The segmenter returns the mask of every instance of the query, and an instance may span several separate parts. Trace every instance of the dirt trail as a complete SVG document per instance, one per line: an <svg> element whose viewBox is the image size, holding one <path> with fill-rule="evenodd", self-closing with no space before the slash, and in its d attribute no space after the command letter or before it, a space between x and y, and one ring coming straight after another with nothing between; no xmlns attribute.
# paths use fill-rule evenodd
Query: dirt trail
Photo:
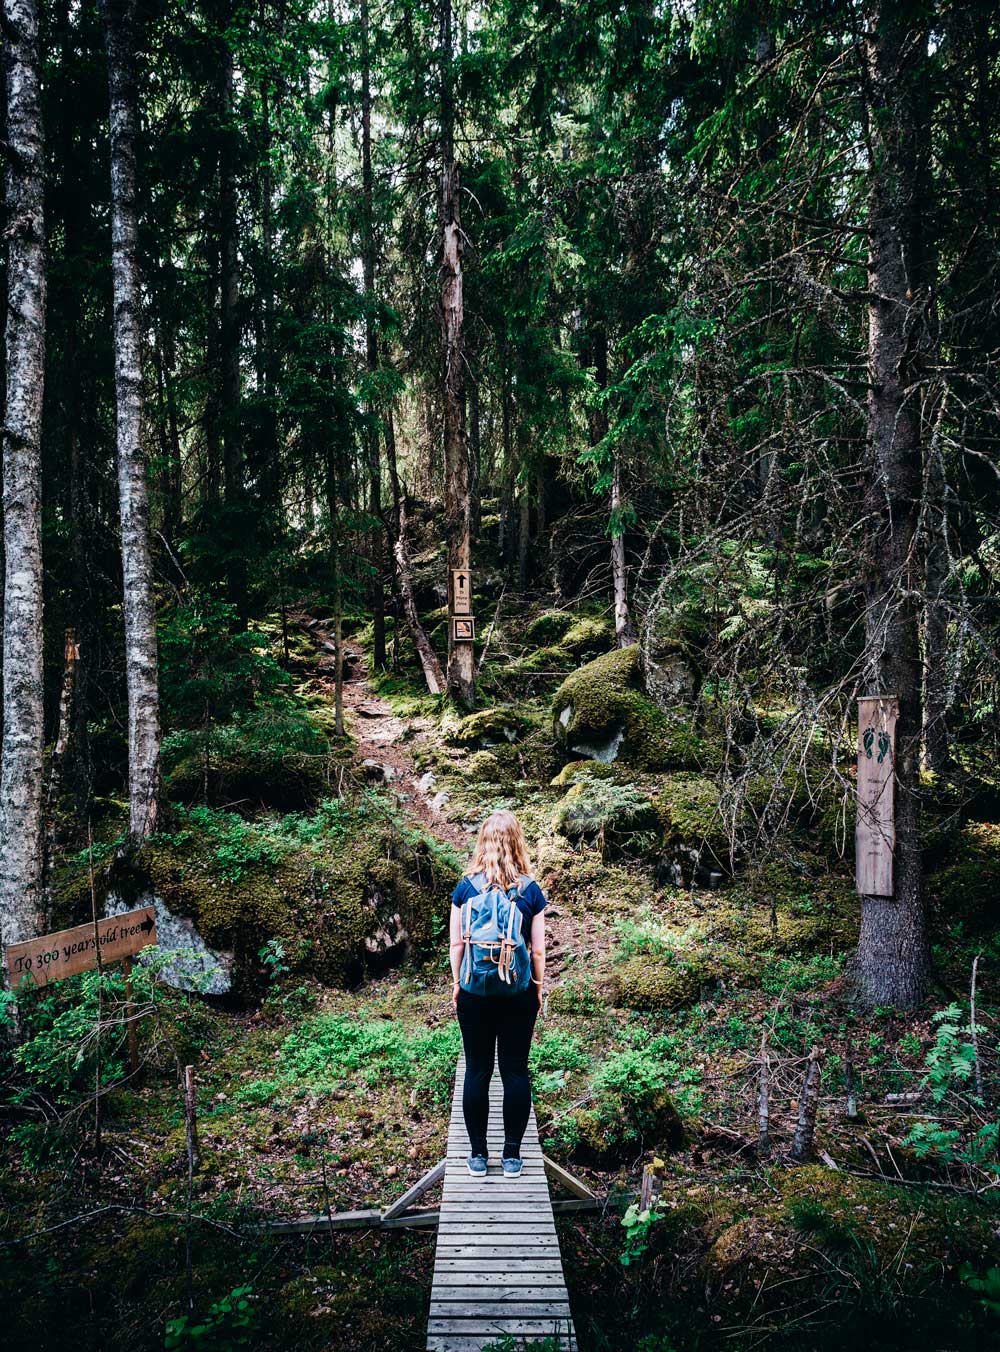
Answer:
<svg viewBox="0 0 1000 1352"><path fill-rule="evenodd" d="M413 751L439 730L433 720L419 717L403 718L395 714L389 702L376 693L365 675L364 654L356 644L345 640L343 700L346 727L355 739L357 768L362 775L371 772L377 777L376 767L385 767L387 786L399 796L402 809L430 834L464 854L471 847L473 835L460 824L449 820L435 803L436 786L414 766ZM331 705L334 699L334 638L321 622L305 615L294 617L323 654L319 662L320 683L329 693Z"/></svg>

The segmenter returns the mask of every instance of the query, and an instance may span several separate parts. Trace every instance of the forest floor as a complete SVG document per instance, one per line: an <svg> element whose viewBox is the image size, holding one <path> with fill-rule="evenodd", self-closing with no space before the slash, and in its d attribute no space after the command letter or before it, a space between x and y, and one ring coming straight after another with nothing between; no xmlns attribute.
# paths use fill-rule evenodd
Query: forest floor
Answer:
<svg viewBox="0 0 1000 1352"><path fill-rule="evenodd" d="M338 796L303 812L262 808L245 818L198 806L181 812L166 847L185 876L267 916L276 881L306 878L304 915L316 911L316 942L339 924L338 889L349 886L352 854L377 878L400 856L434 879L413 959L374 966L363 980L319 980L287 945L263 949L272 975L258 1000L144 1005L144 1073L118 1078L102 1097L102 1140L95 1146L86 1098L16 1089L33 1114L67 1115L66 1150L52 1150L51 1132L15 1115L0 1190L7 1217L0 1241L0 1297L18 1313L11 1347L63 1348L68 1307L87 1303L80 1348L160 1349L169 1319L168 1352L250 1346L285 1352L420 1352L435 1250L433 1231L351 1231L268 1238L268 1222L388 1205L442 1156L458 1039L447 962L448 898L482 816L503 803L520 812L548 901L549 990L531 1054L534 1094L544 1148L608 1199L637 1187L647 1161L664 1160L663 1201L653 1221L624 1226L621 1208L557 1220L572 1304L584 1352L698 1352L702 1349L840 1347L847 1320L858 1348L895 1352L977 1346L992 1315L958 1273L984 1274L997 1262L1000 1215L987 1191L989 1139L977 1164L959 1157L984 1109L945 1074L940 1101L931 1096L934 1057L960 1061L968 1045L960 1005L970 954L982 948L971 897L988 892L995 827L974 823L964 845L973 870L959 886L948 855L931 895L966 893L963 913L934 921L940 981L935 1005L912 1016L845 1006L837 986L855 931L857 906L846 870L806 832L792 833L776 856L712 889L663 875L648 819L648 797L702 782L625 765L566 776L551 748L552 670L572 666L564 651L533 653L528 612L499 633L484 684L485 719L522 721L515 741L480 736L479 725L425 695L414 674L369 672L367 632L349 633L344 701L348 737L325 774ZM302 707L329 728L334 694L331 627L303 611L286 653ZM824 1051L813 1162L793 1168L787 1159L812 1046ZM175 1064L196 1065L201 1156L190 1194ZM757 1152L762 1031L768 1039L771 1152ZM567 838L567 809L582 800L610 815L598 833ZM51 1076L51 1042L40 1040L36 1074ZM991 1093L995 1078L992 1036L980 1043ZM315 879L328 867L340 868L322 905ZM981 1017L993 1024L993 991L981 992ZM860 1105L848 1115L847 1061ZM911 1134L922 1121L933 1137L922 1150Z"/></svg>

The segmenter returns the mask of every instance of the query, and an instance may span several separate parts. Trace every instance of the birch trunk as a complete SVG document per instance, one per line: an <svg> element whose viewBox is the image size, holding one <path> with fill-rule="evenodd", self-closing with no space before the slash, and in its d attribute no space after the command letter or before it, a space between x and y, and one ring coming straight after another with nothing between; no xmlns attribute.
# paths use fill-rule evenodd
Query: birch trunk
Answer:
<svg viewBox="0 0 1000 1352"><path fill-rule="evenodd" d="M223 37L220 50L219 99L222 120L220 158L220 295L221 417L223 472L226 512L227 582L230 600L236 609L235 630L246 630L249 612L247 567L245 551L244 472L240 420L241 384L240 367L239 276L239 240L237 207L234 117L234 63L232 50L227 37ZM223 11L227 24L232 15L226 7Z"/></svg>
<svg viewBox="0 0 1000 1352"><path fill-rule="evenodd" d="M372 110L368 0L361 0L359 15L360 19L362 58L362 118L363 276L365 292L366 367L369 377L370 387L373 391L378 365L378 347L375 320L375 278L376 252L374 228L373 179L371 148L371 114ZM377 524L372 585L373 633L373 663L383 670L387 662L385 631L385 587L387 528L382 503L378 424L374 395L370 394L367 403L369 426L366 432L369 459L370 511Z"/></svg>
<svg viewBox="0 0 1000 1352"><path fill-rule="evenodd" d="M121 527L128 714L130 828L132 839L143 840L155 831L160 787L160 741L155 614L150 545L146 459L142 443L141 305L137 250L135 139L137 116L135 65L135 0L101 0L108 62L111 148L113 327L115 356L116 440Z"/></svg>
<svg viewBox="0 0 1000 1352"><path fill-rule="evenodd" d="M3 435L3 528L4 532L3 697L2 767L0 771L0 942L14 944L38 932L43 900L42 797L43 748L41 486L41 442L45 348L46 273L44 219L44 156L38 56L38 16L35 0L4 0L3 17L7 112L8 167L6 180L7 238L6 396Z"/></svg>
<svg viewBox="0 0 1000 1352"><path fill-rule="evenodd" d="M918 597L923 589L917 541L922 476L920 390L916 368L922 340L918 310L921 304L910 269L918 252L922 203L918 190L917 155L918 86L926 52L926 33L908 20L906 8L885 2L871 7L867 39L872 161L870 170L869 361L866 599L866 694L897 694L895 896L863 896L859 939L850 979L861 1004L912 1007L922 1002L927 990L929 960L924 912L918 780L921 737L921 680Z"/></svg>
<svg viewBox="0 0 1000 1352"><path fill-rule="evenodd" d="M446 523L449 570L471 567L471 536L468 455L463 414L464 388L462 237L459 207L459 173L454 154L454 109L452 85L452 0L441 0L440 22L441 76L441 128L442 162L440 198L442 262L443 412ZM449 693L463 705L472 706L475 696L473 643L454 643L449 635L448 671L447 676Z"/></svg>

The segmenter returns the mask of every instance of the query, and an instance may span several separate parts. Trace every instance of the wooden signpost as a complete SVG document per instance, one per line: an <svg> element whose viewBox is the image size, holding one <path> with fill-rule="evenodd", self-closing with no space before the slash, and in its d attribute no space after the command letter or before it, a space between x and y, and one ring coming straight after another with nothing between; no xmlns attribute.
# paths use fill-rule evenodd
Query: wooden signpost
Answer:
<svg viewBox="0 0 1000 1352"><path fill-rule="evenodd" d="M11 990L28 983L43 986L104 964L122 960L125 972L126 1021L130 1072L134 1074L138 1067L137 1038L131 976L133 954L157 942L155 909L149 906L46 935L6 947L6 962Z"/></svg>
<svg viewBox="0 0 1000 1352"><path fill-rule="evenodd" d="M894 811L895 801L895 733L899 710L896 696L859 698L856 847L856 887L859 894L869 896L892 896L894 892L893 868L895 839Z"/></svg>
<svg viewBox="0 0 1000 1352"><path fill-rule="evenodd" d="M157 941L155 911L149 906L15 944L6 947L6 961L11 989L30 981L38 987L98 966L98 953L102 964L128 958Z"/></svg>
<svg viewBox="0 0 1000 1352"><path fill-rule="evenodd" d="M472 594L471 573L469 569L459 568L450 570L449 584L450 638L452 643L475 642L475 623L472 613Z"/></svg>

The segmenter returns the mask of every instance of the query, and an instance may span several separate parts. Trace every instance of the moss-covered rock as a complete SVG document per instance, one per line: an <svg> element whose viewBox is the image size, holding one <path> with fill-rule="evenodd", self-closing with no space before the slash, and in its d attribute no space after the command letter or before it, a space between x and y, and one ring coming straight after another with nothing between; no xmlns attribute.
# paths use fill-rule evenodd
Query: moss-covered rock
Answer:
<svg viewBox="0 0 1000 1352"><path fill-rule="evenodd" d="M669 712L690 708L693 704L700 685L700 677L690 646L672 631L669 613L662 609L653 609L643 626L638 647L641 683L645 692L662 711Z"/></svg>
<svg viewBox="0 0 1000 1352"><path fill-rule="evenodd" d="M564 632L559 643L560 649L578 660L591 660L615 647L616 637L613 624L607 616L584 616L579 618Z"/></svg>
<svg viewBox="0 0 1000 1352"><path fill-rule="evenodd" d="M965 1261L980 1271L993 1262L994 1244L989 1210L965 1199L918 1192L815 1165L772 1175L780 1196L729 1222L715 1235L705 1258L705 1295L710 1308L724 1309L730 1322L739 1324L750 1309L774 1325L795 1314L795 1333L776 1340L781 1349L817 1345L799 1299L789 1305L788 1284L822 1283L824 1315L811 1317L836 1335L821 1345L836 1346L847 1310L872 1347L883 1341L897 1347L952 1346L950 1331L959 1316L970 1326L975 1323L972 1298L957 1287L953 1275ZM874 1337L882 1324L885 1339Z"/></svg>
<svg viewBox="0 0 1000 1352"><path fill-rule="evenodd" d="M97 877L100 903L107 897L126 902L154 895L175 915L189 919L205 945L231 957L232 990L243 998L257 998L267 981L259 950L272 939L282 943L284 965L334 985L352 985L368 974L400 962L431 939L434 914L454 880L451 868L432 851L409 845L389 824L368 816L338 814L334 832L319 849L278 837L228 814L194 808L179 824L180 829L155 836L133 854L112 858ZM71 899L73 884L67 877L63 906ZM323 842L322 824L317 822L316 841Z"/></svg>
<svg viewBox="0 0 1000 1352"><path fill-rule="evenodd" d="M643 1150L653 1150L665 1154L680 1149L685 1141L683 1124L667 1088L659 1087L640 1094L606 1092L601 1094L594 1105L579 1109L570 1116L563 1133L570 1143L572 1157L579 1162L601 1170L615 1169L633 1162Z"/></svg>
<svg viewBox="0 0 1000 1352"><path fill-rule="evenodd" d="M715 868L728 871L732 865L729 831L722 814L718 785L706 776L687 773L675 773L665 778L661 790L654 800L654 807L660 824L662 846L665 859L677 870L683 879L695 879L701 872Z"/></svg>
<svg viewBox="0 0 1000 1352"><path fill-rule="evenodd" d="M656 816L648 795L632 786L615 784L605 779L584 780L573 784L556 806L552 818L552 829L572 841L585 840L600 844L604 849L621 848L646 832L651 836L656 823Z"/></svg>
<svg viewBox="0 0 1000 1352"><path fill-rule="evenodd" d="M525 631L526 642L540 646L551 646L557 644L574 624L574 616L570 611L548 610L537 616L530 622Z"/></svg>
<svg viewBox="0 0 1000 1352"><path fill-rule="evenodd" d="M562 683L553 700L553 737L565 753L607 763L619 759L646 768L681 768L704 764L709 758L709 749L689 721L669 718L639 689L638 648L634 646L614 650L581 667Z"/></svg>
<svg viewBox="0 0 1000 1352"><path fill-rule="evenodd" d="M509 707L497 707L482 710L467 716L448 734L450 741L460 746L488 749L507 743L513 743L521 739L530 728L530 721L517 710Z"/></svg>
<svg viewBox="0 0 1000 1352"><path fill-rule="evenodd" d="M616 1006L641 1010L671 1011L696 1003L710 978L708 971L700 963L663 960L643 953L629 959L616 967L613 978L613 1002Z"/></svg>
<svg viewBox="0 0 1000 1352"><path fill-rule="evenodd" d="M613 781L619 779L619 769L614 765L586 759L566 763L550 782L553 787L567 787L574 784L601 779Z"/></svg>

